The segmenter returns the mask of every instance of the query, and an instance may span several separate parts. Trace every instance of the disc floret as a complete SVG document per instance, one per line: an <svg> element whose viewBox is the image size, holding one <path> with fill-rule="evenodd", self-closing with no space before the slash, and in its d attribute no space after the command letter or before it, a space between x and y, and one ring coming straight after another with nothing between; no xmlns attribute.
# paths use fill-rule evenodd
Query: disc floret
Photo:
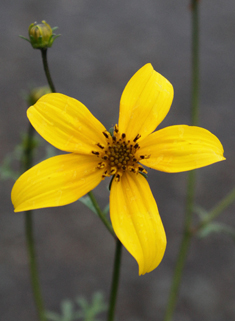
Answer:
<svg viewBox="0 0 235 321"><path fill-rule="evenodd" d="M106 147L98 143L99 151L92 151L93 154L98 156L101 160L98 164L98 168L104 170L102 177L103 179L107 176L115 175L115 180L119 182L122 175L125 171L132 172L136 174L140 172L147 174L147 171L138 163L140 159L147 158L150 156L136 156L136 152L140 147L137 141L141 136L138 134L133 141L127 140L125 133L120 133L117 125L114 126L113 136L108 131L104 131L103 133L107 141L107 145Z"/></svg>

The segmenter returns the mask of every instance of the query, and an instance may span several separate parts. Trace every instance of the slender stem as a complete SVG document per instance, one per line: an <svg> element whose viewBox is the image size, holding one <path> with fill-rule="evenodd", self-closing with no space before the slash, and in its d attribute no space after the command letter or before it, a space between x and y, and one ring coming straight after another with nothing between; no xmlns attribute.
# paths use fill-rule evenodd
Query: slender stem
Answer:
<svg viewBox="0 0 235 321"><path fill-rule="evenodd" d="M34 143L33 144L34 134L35 131L33 127L29 122L26 138L24 142L24 148L21 160L21 171L22 173L27 170L32 166Z"/></svg>
<svg viewBox="0 0 235 321"><path fill-rule="evenodd" d="M114 265L113 272L111 289L110 294L109 308L108 312L108 316L107 321L113 321L114 319L115 314L115 310L117 295L118 288L119 282L120 271L121 263L122 245L118 238L117 240L116 238L116 247Z"/></svg>
<svg viewBox="0 0 235 321"><path fill-rule="evenodd" d="M25 214L25 234L28 254L31 282L33 293L35 303L37 310L38 316L40 321L46 321L43 301L41 293L39 278L37 266L36 254L34 238L33 233L33 226L32 211L26 211ZM26 171L32 166L33 158L33 151L34 147L33 140L35 130L30 123L29 125L26 140L24 143L24 150L21 161L22 172Z"/></svg>
<svg viewBox="0 0 235 321"><path fill-rule="evenodd" d="M186 198L185 217L185 232L190 231L191 227L193 213L194 201L195 190L196 180L196 172L195 170L188 172L187 191Z"/></svg>
<svg viewBox="0 0 235 321"><path fill-rule="evenodd" d="M195 171L191 171L188 175L187 191L186 200L185 218L184 227L184 232L179 251L175 268L172 282L165 316L164 321L171 321L175 308L177 300L183 271L187 257L188 250L189 248L192 235L191 230L192 219L195 190L196 176ZM197 125L198 121L199 107L198 109L199 103L199 31L198 8L198 0L191 0L192 14L192 92L191 115L191 121L192 125Z"/></svg>
<svg viewBox="0 0 235 321"><path fill-rule="evenodd" d="M172 320L172 318L175 308L177 300L180 285L182 277L182 272L185 265L185 263L190 243L191 237L190 233L189 233L184 232L179 251L175 268L172 282L166 311L164 321L168 321Z"/></svg>
<svg viewBox="0 0 235 321"><path fill-rule="evenodd" d="M192 125L197 125L199 121L199 107L198 109L199 103L199 71L200 73L199 66L199 0L191 0L192 14L192 98L191 119Z"/></svg>
<svg viewBox="0 0 235 321"><path fill-rule="evenodd" d="M188 176L188 181L186 201L185 218L185 223L183 237L181 242L177 259L172 282L165 316L164 321L171 321L175 308L178 296L181 281L182 277L183 271L187 257L188 250L190 245L191 237L192 237L191 228L193 208L195 188L195 171L191 171Z"/></svg>
<svg viewBox="0 0 235 321"><path fill-rule="evenodd" d="M51 90L51 92L55 93L56 91L56 90L51 77L48 64L47 59L47 49L41 49L42 58L43 62L43 65L47 80Z"/></svg>
<svg viewBox="0 0 235 321"><path fill-rule="evenodd" d="M88 194L88 195L90 198L94 207L95 207L97 213L104 224L109 231L114 237L115 235L115 234L113 230L112 225L111 225L102 211L99 206L97 200L96 200L92 191L91 190Z"/></svg>
<svg viewBox="0 0 235 321"><path fill-rule="evenodd" d="M29 261L30 272L32 289L33 291L34 299L37 310L38 315L40 321L46 321L44 306L42 297L41 292L39 279L37 266L36 255L34 239L33 232L33 224L32 211L28 211L26 212L25 213L25 229L27 246Z"/></svg>

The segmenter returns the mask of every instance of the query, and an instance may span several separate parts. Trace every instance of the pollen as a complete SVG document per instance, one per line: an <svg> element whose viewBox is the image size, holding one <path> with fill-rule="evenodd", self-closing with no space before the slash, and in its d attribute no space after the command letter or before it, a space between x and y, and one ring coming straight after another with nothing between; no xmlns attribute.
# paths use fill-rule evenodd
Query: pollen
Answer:
<svg viewBox="0 0 235 321"><path fill-rule="evenodd" d="M139 134L131 141L126 139L126 133L120 133L117 125L114 125L113 136L107 131L103 132L103 134L107 141L106 147L99 143L96 145L100 148L91 152L95 155L101 160L98 164L99 169L103 170L102 178L103 177L114 175L114 179L119 182L124 172L127 171L137 174L140 172L147 174L147 171L137 162L141 159L150 157L148 155L144 155L139 157L136 156L136 152L140 147L137 141L141 137Z"/></svg>

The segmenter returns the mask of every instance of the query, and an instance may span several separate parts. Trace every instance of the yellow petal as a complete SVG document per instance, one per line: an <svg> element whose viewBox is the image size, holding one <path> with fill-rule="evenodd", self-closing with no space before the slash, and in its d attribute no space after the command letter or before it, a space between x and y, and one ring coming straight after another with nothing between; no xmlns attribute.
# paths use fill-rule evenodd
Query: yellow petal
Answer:
<svg viewBox="0 0 235 321"><path fill-rule="evenodd" d="M151 64L147 64L137 71L127 84L123 92L120 103L119 128L121 133L125 133L128 139L134 139L139 133L141 136L140 140L148 135L155 130L159 123L160 124L167 114L170 108L173 98L173 88L168 80L154 70Z"/></svg>
<svg viewBox="0 0 235 321"><path fill-rule="evenodd" d="M164 254L166 246L166 237L156 203L146 179L141 175L125 173L121 178L120 183L113 180L111 188L110 199L110 214L113 227L117 236L122 243L139 264L139 275L149 272L156 268L160 263Z"/></svg>
<svg viewBox="0 0 235 321"><path fill-rule="evenodd" d="M106 144L106 140L102 132L105 131L105 127L98 121L82 103L72 98L62 94L52 93L43 96L35 105L30 107L27 112L28 117L33 126L40 135L51 144L64 151L73 152L77 152L86 154L90 154L92 150L97 143Z"/></svg>
<svg viewBox="0 0 235 321"><path fill-rule="evenodd" d="M12 189L12 202L15 208L15 212L26 211L26 210L66 205L75 201L94 188L100 183L102 174L101 171L97 169L97 158L94 156L71 154L66 154L50 158L38 164L27 171L19 177Z"/></svg>
<svg viewBox="0 0 235 321"><path fill-rule="evenodd" d="M150 155L150 159L145 159L140 161L142 164L155 169L166 172L179 172L191 170L212 164L224 160L223 153L223 147L217 137L207 130L196 126L177 125L175 126L170 126L155 132L141 142L141 148L138 150L137 155Z"/></svg>

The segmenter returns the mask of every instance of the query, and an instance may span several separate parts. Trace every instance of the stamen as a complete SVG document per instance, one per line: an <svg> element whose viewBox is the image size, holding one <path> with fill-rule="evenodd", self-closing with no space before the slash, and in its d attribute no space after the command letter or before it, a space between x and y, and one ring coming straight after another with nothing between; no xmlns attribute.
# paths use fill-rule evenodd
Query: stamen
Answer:
<svg viewBox="0 0 235 321"><path fill-rule="evenodd" d="M108 176L109 176L108 173L107 169L102 176L102 180L103 179Z"/></svg>
<svg viewBox="0 0 235 321"><path fill-rule="evenodd" d="M150 155L140 155L140 159L146 159L150 158Z"/></svg>
<svg viewBox="0 0 235 321"><path fill-rule="evenodd" d="M104 146L99 143L96 145L102 149L104 149Z"/></svg>
<svg viewBox="0 0 235 321"><path fill-rule="evenodd" d="M122 133L122 138L123 140L126 136L126 134L124 133Z"/></svg>
<svg viewBox="0 0 235 321"><path fill-rule="evenodd" d="M120 173L117 173L115 177L115 181L118 182L119 182L121 177Z"/></svg>
<svg viewBox="0 0 235 321"><path fill-rule="evenodd" d="M141 136L142 135L138 134L137 135L134 139L133 141L136 142Z"/></svg>
<svg viewBox="0 0 235 321"><path fill-rule="evenodd" d="M135 149L138 149L139 147L138 143L137 142L134 146Z"/></svg>
<svg viewBox="0 0 235 321"><path fill-rule="evenodd" d="M138 169L140 172L147 174L148 172L141 166L139 166Z"/></svg>
<svg viewBox="0 0 235 321"><path fill-rule="evenodd" d="M103 135L108 139L110 136L109 132L105 131L104 130Z"/></svg>
<svg viewBox="0 0 235 321"><path fill-rule="evenodd" d="M98 163L98 164L97 168L101 169L105 167L106 167L106 163L105 162L102 162Z"/></svg>
<svg viewBox="0 0 235 321"><path fill-rule="evenodd" d="M101 155L100 154L100 153L96 151L92 151L92 155L93 154L97 156Z"/></svg>
<svg viewBox="0 0 235 321"><path fill-rule="evenodd" d="M111 167L110 174L113 175L117 172L117 168L115 167Z"/></svg>

